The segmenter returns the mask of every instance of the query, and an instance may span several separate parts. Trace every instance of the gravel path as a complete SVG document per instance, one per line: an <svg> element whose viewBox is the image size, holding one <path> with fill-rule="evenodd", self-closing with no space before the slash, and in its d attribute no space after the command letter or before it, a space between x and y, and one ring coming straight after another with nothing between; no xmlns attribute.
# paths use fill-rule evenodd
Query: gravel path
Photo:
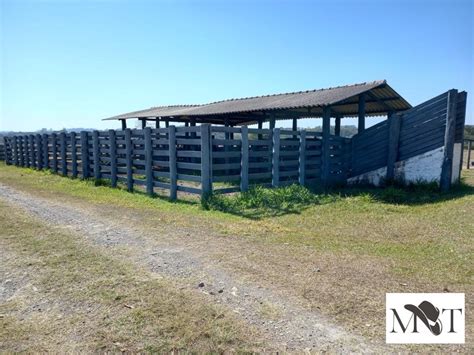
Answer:
<svg viewBox="0 0 474 355"><path fill-rule="evenodd" d="M303 351L325 351L344 353L351 352L373 352L381 349L374 344L369 344L363 339L348 333L319 313L305 309L290 299L273 290L243 281L240 276L223 271L218 264L202 258L191 246L187 247L183 243L175 244L171 242L153 243L139 231L130 227L125 227L91 209L72 207L60 202L33 196L0 184L0 197L7 202L22 209L46 223L68 229L89 242L105 248L109 252L117 248L118 256L126 247L127 255L131 261L163 276L171 277L181 285L206 294L210 301L225 305L249 323L261 329L268 339L281 349ZM272 305L270 309L275 310L275 317L267 317L262 310L267 305ZM168 228L154 235L154 239L160 239L161 234L170 233ZM177 230L177 234L185 232Z"/></svg>

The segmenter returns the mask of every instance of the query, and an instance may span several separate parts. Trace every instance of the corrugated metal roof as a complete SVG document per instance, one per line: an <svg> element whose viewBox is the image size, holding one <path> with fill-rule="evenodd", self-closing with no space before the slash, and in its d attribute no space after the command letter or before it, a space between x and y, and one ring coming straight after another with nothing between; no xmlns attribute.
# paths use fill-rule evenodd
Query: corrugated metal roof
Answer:
<svg viewBox="0 0 474 355"><path fill-rule="evenodd" d="M212 122L219 118L214 116L236 116L241 115L240 122L248 121L256 113L266 113L288 111L307 117L321 116L323 106L331 106L335 112L345 116L353 116L358 114L358 105L357 96L362 93L369 92L366 101L366 115L379 115L391 110L398 111L409 109L411 105L391 88L384 80L377 81L323 89L262 96L226 100L200 105L183 105L154 107L147 109L123 114L105 119L110 120L134 118L160 117L189 118L194 117L198 122L205 121ZM247 118L243 117L248 114Z"/></svg>

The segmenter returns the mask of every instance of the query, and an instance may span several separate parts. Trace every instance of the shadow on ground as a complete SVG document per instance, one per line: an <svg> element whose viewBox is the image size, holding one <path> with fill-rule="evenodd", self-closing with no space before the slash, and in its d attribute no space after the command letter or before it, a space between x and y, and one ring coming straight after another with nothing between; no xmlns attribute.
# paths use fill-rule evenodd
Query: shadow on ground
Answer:
<svg viewBox="0 0 474 355"><path fill-rule="evenodd" d="M311 207L318 205L324 205L342 201L347 198L360 198L362 203L378 203L413 206L438 203L455 199L474 194L474 185L463 181L461 183L453 186L449 192L440 192L437 185L421 183L407 186L393 184L380 188L365 186L333 188L327 191L323 191L294 185L275 189L256 187L247 192L230 195L213 194L202 201L203 209L216 210L254 220L290 214L299 214Z"/></svg>

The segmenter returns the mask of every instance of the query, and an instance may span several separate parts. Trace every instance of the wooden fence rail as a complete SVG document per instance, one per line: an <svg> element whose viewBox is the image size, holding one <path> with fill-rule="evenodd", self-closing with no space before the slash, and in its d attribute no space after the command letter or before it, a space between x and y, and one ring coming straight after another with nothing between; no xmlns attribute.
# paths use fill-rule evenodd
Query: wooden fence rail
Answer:
<svg viewBox="0 0 474 355"><path fill-rule="evenodd" d="M221 127L204 124L200 126L188 127L149 128L119 131L88 131L65 133L16 135L6 139L7 164L38 169L48 169L63 176L100 179L109 179L112 187L122 182L130 192L137 186L143 186L148 195L154 194L156 188L167 190L171 199L176 199L178 191L204 196L214 191L222 193L248 190L251 185L282 186L293 184L319 184L323 175L323 134L311 131L291 131L279 129L251 129L247 127ZM330 135L327 156L327 175L332 183L344 182L349 175L350 139Z"/></svg>

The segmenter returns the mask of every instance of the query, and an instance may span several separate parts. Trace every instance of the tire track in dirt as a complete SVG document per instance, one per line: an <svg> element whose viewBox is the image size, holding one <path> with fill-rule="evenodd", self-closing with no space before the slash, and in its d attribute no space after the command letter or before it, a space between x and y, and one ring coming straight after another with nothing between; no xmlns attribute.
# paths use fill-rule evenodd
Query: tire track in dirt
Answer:
<svg viewBox="0 0 474 355"><path fill-rule="evenodd" d="M127 257L132 261L160 275L173 278L178 284L207 294L209 301L225 305L249 323L261 329L268 339L279 348L286 350L326 351L345 353L353 351L358 352L371 352L380 350L375 344L367 343L365 339L348 333L317 312L305 309L273 290L241 280L238 275L225 272L216 265L200 258L192 249L170 243L160 245L152 244L141 233L110 220L91 210L74 208L63 203L33 196L0 184L0 197L7 202L19 207L48 224L63 227L82 237L89 242L106 248L111 254L117 248L117 256L123 256L122 249L127 248ZM278 314L271 320L263 314L261 308L270 303ZM169 233L168 229L156 234Z"/></svg>

